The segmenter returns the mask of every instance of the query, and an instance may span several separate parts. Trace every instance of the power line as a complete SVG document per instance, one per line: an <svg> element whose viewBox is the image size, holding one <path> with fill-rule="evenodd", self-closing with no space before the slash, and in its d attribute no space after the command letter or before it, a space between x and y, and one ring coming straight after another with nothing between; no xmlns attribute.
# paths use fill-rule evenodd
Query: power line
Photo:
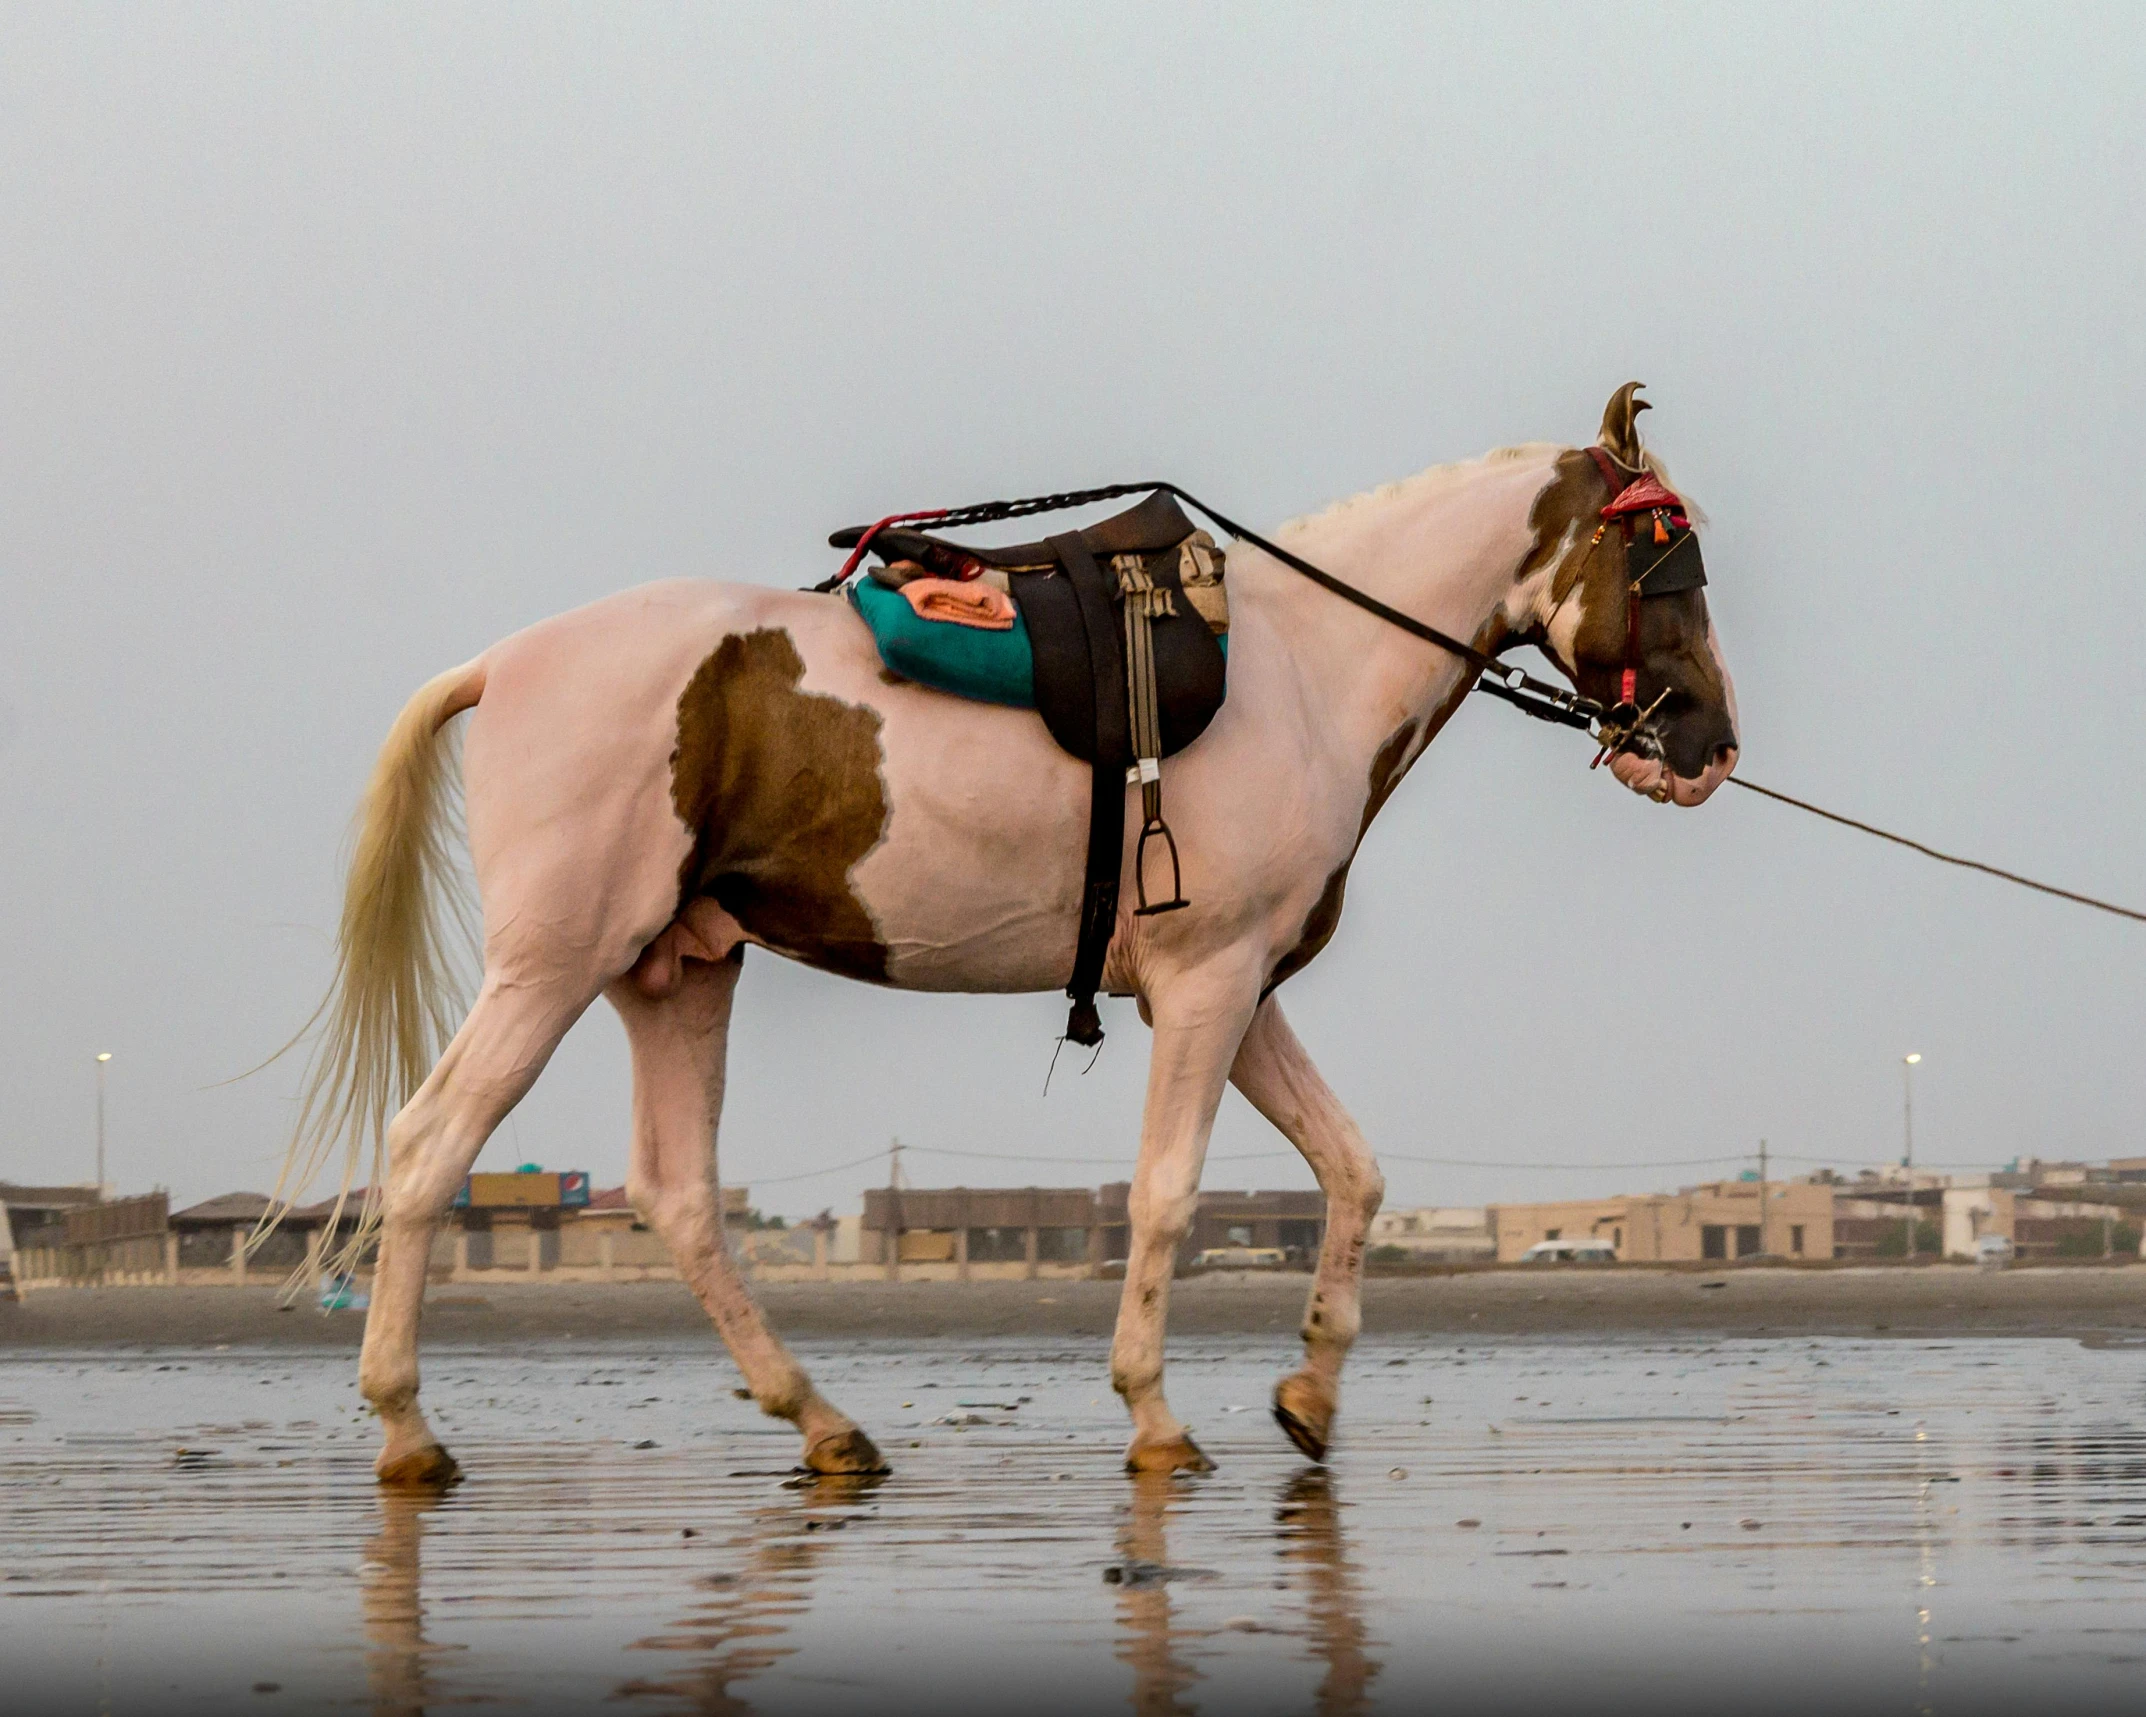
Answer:
<svg viewBox="0 0 2146 1717"><path fill-rule="evenodd" d="M1586 1163L1562 1162L1530 1162L1508 1159L1488 1160L1439 1158L1391 1152L1373 1152L1379 1160L1432 1166L1483 1169L1537 1170L1614 1173L1622 1170L1704 1166L1749 1160L1755 1153L1746 1152L1689 1159Z"/></svg>
<svg viewBox="0 0 2146 1717"><path fill-rule="evenodd" d="M1122 1167L1126 1161L1122 1156L1104 1157L1065 1155L993 1153L938 1147L904 1146L905 1150L928 1154L976 1159L1015 1162L1065 1163ZM1210 1155L1203 1160L1210 1163L1256 1160L1290 1156L1296 1153L1279 1150L1262 1152Z"/></svg>
<svg viewBox="0 0 2146 1717"><path fill-rule="evenodd" d="M994 1153L904 1144L904 1154L930 1154L982 1160L1127 1167L1124 1157L1066 1156L1042 1154ZM824 1168L778 1176L746 1175L746 1180L754 1187L778 1185L835 1174L881 1161L885 1152L875 1151L869 1155ZM1209 1163L1219 1163L1262 1160L1293 1156L1293 1151L1275 1151L1213 1155L1204 1160Z"/></svg>
<svg viewBox="0 0 2146 1717"><path fill-rule="evenodd" d="M829 1175L862 1166L867 1163L877 1163L885 1153L876 1150L867 1156L825 1168L780 1176L749 1176L751 1185L758 1186L782 1184Z"/></svg>

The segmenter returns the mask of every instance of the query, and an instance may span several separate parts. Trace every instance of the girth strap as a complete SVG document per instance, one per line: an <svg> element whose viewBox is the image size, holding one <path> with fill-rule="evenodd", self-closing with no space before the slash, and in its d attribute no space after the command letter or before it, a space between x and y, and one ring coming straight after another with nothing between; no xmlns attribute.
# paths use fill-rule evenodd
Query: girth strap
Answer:
<svg viewBox="0 0 2146 1717"><path fill-rule="evenodd" d="M1079 932L1073 971L1066 992L1072 1002L1065 1036L1082 1047L1099 1044L1104 1036L1095 1002L1116 920L1123 853L1126 769L1133 762L1126 678L1112 602L1112 587L1077 531L1047 538L1073 590L1085 634L1095 694L1095 742L1091 786L1091 814Z"/></svg>

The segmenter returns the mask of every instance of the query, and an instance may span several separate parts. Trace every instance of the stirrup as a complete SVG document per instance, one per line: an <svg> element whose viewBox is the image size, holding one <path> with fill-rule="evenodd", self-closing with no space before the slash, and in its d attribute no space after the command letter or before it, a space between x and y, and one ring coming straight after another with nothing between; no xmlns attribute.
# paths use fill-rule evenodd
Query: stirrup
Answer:
<svg viewBox="0 0 2146 1717"><path fill-rule="evenodd" d="M1165 821L1159 815L1150 818L1143 826L1136 846L1135 875L1138 902L1134 916L1152 916L1186 907L1190 904L1182 895L1180 860L1174 837ZM1151 904L1146 893L1144 857L1146 844L1157 833L1165 840L1172 869L1172 898Z"/></svg>

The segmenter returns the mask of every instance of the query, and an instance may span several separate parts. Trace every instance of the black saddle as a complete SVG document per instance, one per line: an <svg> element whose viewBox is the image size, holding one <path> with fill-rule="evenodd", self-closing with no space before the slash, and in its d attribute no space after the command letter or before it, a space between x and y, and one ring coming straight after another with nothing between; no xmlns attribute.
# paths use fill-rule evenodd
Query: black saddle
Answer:
<svg viewBox="0 0 2146 1717"><path fill-rule="evenodd" d="M1140 782L1146 816L1136 854L1136 882L1143 916L1183 906L1175 842L1161 816L1159 761L1191 744L1206 728L1225 696L1225 658L1215 633L1184 593L1180 553L1197 532L1171 495L1159 490L1128 510L1087 528L1008 548L977 548L913 529L853 527L832 534L831 547L854 550L863 541L887 562L912 561L938 577L968 578L987 568L1003 572L1031 641L1038 710L1056 743L1092 767L1091 822L1079 943L1068 993L1074 1002L1066 1036L1086 1046L1103 1037L1093 1000L1117 917L1127 784ZM1160 837L1171 860L1170 898L1149 902L1144 861L1149 840Z"/></svg>
<svg viewBox="0 0 2146 1717"><path fill-rule="evenodd" d="M828 539L831 547L851 550L870 532L873 550L889 561L913 559L939 576L958 576L963 561L1008 570L1049 571L1059 564L1052 539L1009 547L983 548L958 544L929 533L908 528L859 526L837 531ZM1177 547L1195 532L1173 495L1159 489L1130 509L1075 533L1093 556L1105 557L1123 553L1155 554Z"/></svg>

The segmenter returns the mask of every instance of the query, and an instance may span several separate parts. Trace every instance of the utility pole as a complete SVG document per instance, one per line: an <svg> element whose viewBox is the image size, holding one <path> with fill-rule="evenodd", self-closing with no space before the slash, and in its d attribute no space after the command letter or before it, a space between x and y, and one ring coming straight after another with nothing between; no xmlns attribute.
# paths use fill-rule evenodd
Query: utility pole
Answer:
<svg viewBox="0 0 2146 1717"><path fill-rule="evenodd" d="M1768 1172L1768 1153L1767 1140L1761 1138L1758 1151L1759 1253L1763 1257L1769 1254L1767 1227Z"/></svg>
<svg viewBox="0 0 2146 1717"><path fill-rule="evenodd" d="M105 1102L106 1068L112 1058L111 1052L98 1052L95 1057L96 1087L96 1162L95 1169L99 1203L104 1199L106 1152Z"/></svg>
<svg viewBox="0 0 2146 1717"><path fill-rule="evenodd" d="M899 1157L903 1148L898 1138L890 1139L889 1156L888 1210L886 1237L885 1279L897 1283L900 1278L900 1245L902 1230Z"/></svg>
<svg viewBox="0 0 2146 1717"><path fill-rule="evenodd" d="M1912 1052L1902 1056L1903 1076L1903 1102L1904 1152L1902 1164L1906 1183L1906 1210L1905 1255L1911 1262L1916 1254L1916 1210L1913 1179L1912 1076L1914 1067L1922 1060L1921 1054Z"/></svg>

